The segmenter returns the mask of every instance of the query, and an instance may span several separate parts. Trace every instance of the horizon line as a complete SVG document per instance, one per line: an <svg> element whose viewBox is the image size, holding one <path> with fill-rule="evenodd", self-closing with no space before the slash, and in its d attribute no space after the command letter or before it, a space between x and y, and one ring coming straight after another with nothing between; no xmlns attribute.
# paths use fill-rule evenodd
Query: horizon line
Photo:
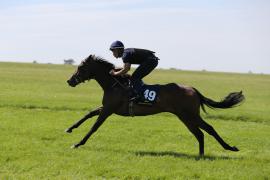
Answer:
<svg viewBox="0 0 270 180"><path fill-rule="evenodd" d="M270 73L260 72L253 72L252 70L246 71L248 72L238 71L220 71L216 70L198 69L187 69L171 67L158 67L154 69L161 70L167 70L184 71L188 71L201 72L218 73L236 74L240 74L255 75L270 75ZM45 62L38 62L34 60L32 62L26 61L4 61L0 60L0 63L10 63L27 64L33 64L50 65L64 65L77 66L81 63L78 63L75 61L77 63L73 64L64 64L64 60L63 58L63 63L59 63ZM133 67L132 67L132 69L137 69Z"/></svg>

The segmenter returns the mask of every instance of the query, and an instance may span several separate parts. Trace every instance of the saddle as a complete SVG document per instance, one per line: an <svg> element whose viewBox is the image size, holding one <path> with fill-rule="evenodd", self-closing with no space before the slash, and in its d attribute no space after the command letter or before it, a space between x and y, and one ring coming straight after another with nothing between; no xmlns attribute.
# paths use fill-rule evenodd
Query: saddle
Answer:
<svg viewBox="0 0 270 180"><path fill-rule="evenodd" d="M153 85L148 85L141 81L141 84L140 89L136 89L141 93L137 93L140 97L135 101L133 103L141 105L146 105L150 106L156 103L157 98L159 93L160 85L157 84ZM133 93L136 91L131 87L131 79L130 81L131 76L130 75L126 75L122 77L115 77L116 83L123 88L128 91L132 91L128 93Z"/></svg>

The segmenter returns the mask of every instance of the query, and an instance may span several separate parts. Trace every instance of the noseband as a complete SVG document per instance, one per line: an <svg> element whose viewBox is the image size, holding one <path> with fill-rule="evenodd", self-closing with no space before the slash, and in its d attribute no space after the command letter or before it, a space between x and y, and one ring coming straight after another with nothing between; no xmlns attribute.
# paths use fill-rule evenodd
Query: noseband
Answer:
<svg viewBox="0 0 270 180"><path fill-rule="evenodd" d="M74 76L74 79L77 84L81 83L82 82L83 82L79 76Z"/></svg>

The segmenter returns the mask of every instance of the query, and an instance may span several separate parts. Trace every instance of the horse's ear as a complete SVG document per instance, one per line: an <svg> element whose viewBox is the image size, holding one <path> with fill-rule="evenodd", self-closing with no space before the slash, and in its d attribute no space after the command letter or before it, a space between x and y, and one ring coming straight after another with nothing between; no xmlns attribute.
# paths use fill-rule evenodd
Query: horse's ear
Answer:
<svg viewBox="0 0 270 180"><path fill-rule="evenodd" d="M88 59L92 59L91 60L95 58L95 55L91 54L90 54L88 58Z"/></svg>
<svg viewBox="0 0 270 180"><path fill-rule="evenodd" d="M84 61L84 62L88 62L93 59L94 55L90 54Z"/></svg>

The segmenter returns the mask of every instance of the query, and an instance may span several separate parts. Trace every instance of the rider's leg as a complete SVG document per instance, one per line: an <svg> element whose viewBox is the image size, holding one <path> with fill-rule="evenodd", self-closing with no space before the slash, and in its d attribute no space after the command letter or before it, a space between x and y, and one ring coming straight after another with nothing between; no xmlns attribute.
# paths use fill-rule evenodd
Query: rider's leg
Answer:
<svg viewBox="0 0 270 180"><path fill-rule="evenodd" d="M143 92L141 91L142 87L143 84L142 79L143 78L151 72L157 66L158 62L159 61L155 58L150 58L146 60L134 71L134 72L131 77L131 82L134 90L136 94L135 93L135 98L141 96Z"/></svg>
<svg viewBox="0 0 270 180"><path fill-rule="evenodd" d="M158 60L155 58L151 58L147 59L141 64L140 65L134 72L131 77L131 79L137 79L141 80L142 79L153 71L158 64Z"/></svg>

